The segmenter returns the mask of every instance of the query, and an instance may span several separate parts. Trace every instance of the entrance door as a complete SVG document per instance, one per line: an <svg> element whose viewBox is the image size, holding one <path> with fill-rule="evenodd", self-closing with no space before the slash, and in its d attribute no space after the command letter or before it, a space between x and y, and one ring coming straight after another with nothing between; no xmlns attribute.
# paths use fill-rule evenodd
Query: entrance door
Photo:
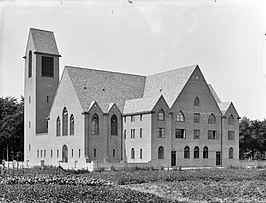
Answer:
<svg viewBox="0 0 266 203"><path fill-rule="evenodd" d="M221 165L221 152L219 151L220 152L216 152L216 165L219 166Z"/></svg>
<svg viewBox="0 0 266 203"><path fill-rule="evenodd" d="M171 154L171 166L176 166L176 151L172 151Z"/></svg>

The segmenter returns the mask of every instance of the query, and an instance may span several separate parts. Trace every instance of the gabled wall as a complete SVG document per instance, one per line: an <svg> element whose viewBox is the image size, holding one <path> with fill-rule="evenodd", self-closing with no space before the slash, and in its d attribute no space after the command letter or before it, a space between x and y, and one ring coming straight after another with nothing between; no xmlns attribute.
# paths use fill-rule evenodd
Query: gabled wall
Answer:
<svg viewBox="0 0 266 203"><path fill-rule="evenodd" d="M172 150L176 152L177 159L176 164L178 166L216 166L216 152L221 150L221 113L219 108L209 89L207 84L199 68L196 68L175 102L171 108L171 123L172 121L171 130L171 136L172 140L171 145ZM175 138L175 129L185 129L186 133L186 139ZM217 130L217 140L212 140L208 139L208 130ZM185 117L185 122L176 122L176 116L181 110ZM190 159L184 159L184 147L189 145L190 151ZM216 118L216 124L208 124L208 118L212 112ZM206 145L209 150L209 154L208 159L203 159L203 149ZM194 159L194 149L195 145L199 147L199 159ZM200 123L194 123L194 113L200 113ZM194 139L194 130L200 130L200 139ZM200 107L194 106L194 100L197 96L200 101Z"/></svg>

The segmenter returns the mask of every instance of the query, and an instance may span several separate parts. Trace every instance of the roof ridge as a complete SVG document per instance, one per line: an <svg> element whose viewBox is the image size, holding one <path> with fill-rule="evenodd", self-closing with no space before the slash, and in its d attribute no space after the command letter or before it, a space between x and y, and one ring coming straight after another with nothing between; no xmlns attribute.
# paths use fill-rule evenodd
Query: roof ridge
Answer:
<svg viewBox="0 0 266 203"><path fill-rule="evenodd" d="M35 30L40 31L53 33L53 31L47 30L36 28L30 28L30 30Z"/></svg>
<svg viewBox="0 0 266 203"><path fill-rule="evenodd" d="M142 75L127 73L125 73L113 71L104 70L91 68L81 67L73 66L65 65L65 68L67 68L80 69L86 70L90 71L88 70L100 72L111 73L123 75L137 76L146 77L148 76Z"/></svg>
<svg viewBox="0 0 266 203"><path fill-rule="evenodd" d="M169 70L162 72L157 73L149 75L147 76L152 76L161 74L166 73L173 72L177 70L180 70L188 68L192 68L192 67L196 68L198 65L199 64L195 64L193 65L182 67L177 68Z"/></svg>

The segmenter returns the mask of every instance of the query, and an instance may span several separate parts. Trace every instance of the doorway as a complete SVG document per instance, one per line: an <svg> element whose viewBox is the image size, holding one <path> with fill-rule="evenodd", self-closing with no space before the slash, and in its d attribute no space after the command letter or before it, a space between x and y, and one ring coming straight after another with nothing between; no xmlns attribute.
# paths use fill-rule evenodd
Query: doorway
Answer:
<svg viewBox="0 0 266 203"><path fill-rule="evenodd" d="M171 166L176 166L176 151L171 151Z"/></svg>
<svg viewBox="0 0 266 203"><path fill-rule="evenodd" d="M217 152L216 153L216 166L220 166L221 164L221 152L219 151Z"/></svg>

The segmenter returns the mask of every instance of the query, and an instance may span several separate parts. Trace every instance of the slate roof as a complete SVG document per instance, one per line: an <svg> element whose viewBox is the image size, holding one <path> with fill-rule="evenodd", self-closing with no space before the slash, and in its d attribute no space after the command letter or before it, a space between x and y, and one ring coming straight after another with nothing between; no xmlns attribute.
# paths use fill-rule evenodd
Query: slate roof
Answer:
<svg viewBox="0 0 266 203"><path fill-rule="evenodd" d="M210 90L213 96L217 103L221 103L221 101L213 88L211 84L208 84Z"/></svg>
<svg viewBox="0 0 266 203"><path fill-rule="evenodd" d="M161 95L156 95L158 96L151 97L147 97L135 99L125 101L125 103L124 107L123 114L132 114L136 113L147 112L152 111L152 110L159 99Z"/></svg>
<svg viewBox="0 0 266 203"><path fill-rule="evenodd" d="M146 77L146 81L144 93L144 97L155 97L161 95L163 95L170 109L180 92L181 92L185 85L197 66L198 65L193 65L187 67L176 69L169 71L151 75Z"/></svg>
<svg viewBox="0 0 266 203"><path fill-rule="evenodd" d="M54 33L50 31L40 30L41 29L30 28L30 32L32 36L33 41L36 51L37 52L38 52L55 55L59 55L58 49L56 43L54 35Z"/></svg>
<svg viewBox="0 0 266 203"><path fill-rule="evenodd" d="M74 67L66 66L65 68L68 73L73 85L81 105L84 111L88 111L90 109L90 105L92 101L96 101L104 113L108 111L110 107L110 103L115 103L121 112L123 111L125 101L128 100L143 97L145 82L146 77L144 76L113 72L100 70L91 69Z"/></svg>
<svg viewBox="0 0 266 203"><path fill-rule="evenodd" d="M220 102L222 103L218 103L218 105L223 114L224 116L229 107L231 103L232 102Z"/></svg>

